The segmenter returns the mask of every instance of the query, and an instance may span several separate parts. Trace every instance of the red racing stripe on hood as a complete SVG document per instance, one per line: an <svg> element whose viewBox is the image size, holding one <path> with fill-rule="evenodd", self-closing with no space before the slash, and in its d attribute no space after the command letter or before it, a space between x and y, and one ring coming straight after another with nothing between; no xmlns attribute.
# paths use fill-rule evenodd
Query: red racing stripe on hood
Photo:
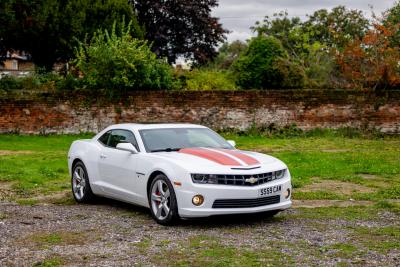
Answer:
<svg viewBox="0 0 400 267"><path fill-rule="evenodd" d="M256 165L261 163L256 159L237 150L219 149L220 150L223 152L235 157L241 160L247 164L248 165Z"/></svg>
<svg viewBox="0 0 400 267"><path fill-rule="evenodd" d="M192 155L200 157L223 165L238 166L242 166L239 161L237 161L234 159L223 154L218 152L200 148L187 148L179 150L179 153L183 153Z"/></svg>

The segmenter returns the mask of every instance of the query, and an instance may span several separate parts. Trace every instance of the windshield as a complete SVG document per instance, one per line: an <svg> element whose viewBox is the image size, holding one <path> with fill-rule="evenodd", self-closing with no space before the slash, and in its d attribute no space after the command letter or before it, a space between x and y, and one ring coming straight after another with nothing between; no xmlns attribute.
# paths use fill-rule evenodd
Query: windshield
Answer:
<svg viewBox="0 0 400 267"><path fill-rule="evenodd" d="M205 128L167 128L165 129L155 129L141 130L139 131L146 150L147 152L174 151L184 148L203 147L218 148L233 149L233 147L223 138L212 130Z"/></svg>

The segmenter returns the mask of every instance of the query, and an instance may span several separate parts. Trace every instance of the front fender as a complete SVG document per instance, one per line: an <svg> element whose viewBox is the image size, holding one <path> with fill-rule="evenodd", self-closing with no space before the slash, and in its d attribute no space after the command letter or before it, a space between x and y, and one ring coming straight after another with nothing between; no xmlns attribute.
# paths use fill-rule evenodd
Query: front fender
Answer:
<svg viewBox="0 0 400 267"><path fill-rule="evenodd" d="M79 140L72 143L68 153L68 166L70 177L72 174L72 166L74 161L78 159L78 160L82 161L86 168L88 175L90 184L97 180L98 174L97 165L97 161L100 150L97 145L87 140Z"/></svg>

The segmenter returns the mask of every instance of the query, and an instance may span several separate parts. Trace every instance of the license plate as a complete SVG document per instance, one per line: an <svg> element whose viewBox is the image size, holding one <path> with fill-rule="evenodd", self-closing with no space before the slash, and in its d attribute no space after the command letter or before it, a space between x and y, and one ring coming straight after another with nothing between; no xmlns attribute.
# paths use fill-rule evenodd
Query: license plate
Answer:
<svg viewBox="0 0 400 267"><path fill-rule="evenodd" d="M269 187L260 189L259 191L259 195L260 197L265 196L266 196L276 193L281 192L282 188L281 190L281 185L279 185L277 186Z"/></svg>

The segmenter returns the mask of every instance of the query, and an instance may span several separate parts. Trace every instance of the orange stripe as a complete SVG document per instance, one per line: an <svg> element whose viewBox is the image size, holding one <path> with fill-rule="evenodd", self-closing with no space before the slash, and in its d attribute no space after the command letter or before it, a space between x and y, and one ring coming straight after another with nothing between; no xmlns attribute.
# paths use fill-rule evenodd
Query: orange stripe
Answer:
<svg viewBox="0 0 400 267"><path fill-rule="evenodd" d="M219 149L225 153L229 154L241 160L247 164L248 165L253 165L260 164L260 162L254 158L249 156L245 154L235 150L221 149Z"/></svg>
<svg viewBox="0 0 400 267"><path fill-rule="evenodd" d="M237 166L241 166L240 162L237 161L227 156L217 152L209 150L198 148L184 148L186 149L182 149L178 152L196 156L213 161L220 164L224 165Z"/></svg>

